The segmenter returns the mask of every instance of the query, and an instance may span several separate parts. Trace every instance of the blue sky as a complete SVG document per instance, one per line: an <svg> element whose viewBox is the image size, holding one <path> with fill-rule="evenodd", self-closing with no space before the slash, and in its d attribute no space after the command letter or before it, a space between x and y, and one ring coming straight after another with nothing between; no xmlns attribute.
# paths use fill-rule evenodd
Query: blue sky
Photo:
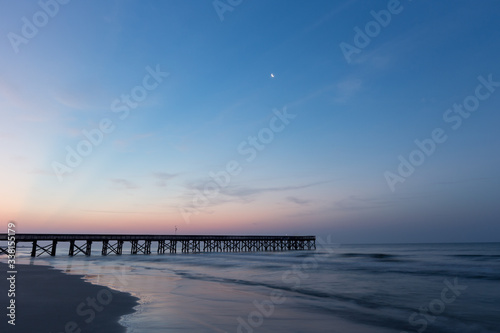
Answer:
<svg viewBox="0 0 500 333"><path fill-rule="evenodd" d="M16 220L22 232L111 232L172 233L176 225L181 233L330 234L339 242L498 241L500 214L498 203L500 184L499 132L500 80L499 2L363 1L97 1L0 1L0 128L2 221ZM399 164L416 162L410 175L398 173ZM435 130L440 129L445 142L429 144ZM80 155L72 167L67 162L68 148ZM435 147L426 154L415 144L415 139ZM461 116L453 107L467 103ZM358 51L345 56L345 44ZM83 132L93 133L93 143Z"/></svg>

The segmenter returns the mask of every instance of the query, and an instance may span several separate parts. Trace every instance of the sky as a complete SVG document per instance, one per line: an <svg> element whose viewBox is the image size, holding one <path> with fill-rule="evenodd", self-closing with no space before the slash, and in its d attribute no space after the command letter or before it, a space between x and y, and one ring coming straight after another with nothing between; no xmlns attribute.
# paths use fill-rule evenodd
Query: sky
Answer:
<svg viewBox="0 0 500 333"><path fill-rule="evenodd" d="M330 1L249 0L87 1L69 0L14 1L0 0L0 221L15 221L19 233L115 233L174 234L196 234L315 235L343 243L478 242L500 241L500 60L500 3L496 1Z"/></svg>

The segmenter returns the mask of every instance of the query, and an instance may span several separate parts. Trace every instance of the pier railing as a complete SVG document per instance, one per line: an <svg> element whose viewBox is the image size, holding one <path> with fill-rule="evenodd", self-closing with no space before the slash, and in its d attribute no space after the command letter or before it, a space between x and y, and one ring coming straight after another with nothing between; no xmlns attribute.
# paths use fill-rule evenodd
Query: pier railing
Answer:
<svg viewBox="0 0 500 333"><path fill-rule="evenodd" d="M124 244L130 243L130 254L150 254L155 250L158 254L169 253L177 253L178 244L181 243L180 252L185 253L216 252L246 252L269 251L316 250L315 236L262 236L198 235L135 235L121 234L117 235L101 234L15 234L14 248L19 242L28 242L32 244L31 256L35 257L45 254L55 257L58 243L69 243L69 256L74 256L78 254L91 255L93 243L102 243L101 255L106 255L110 254L121 255L124 249ZM0 254L7 254L8 234L0 234Z"/></svg>

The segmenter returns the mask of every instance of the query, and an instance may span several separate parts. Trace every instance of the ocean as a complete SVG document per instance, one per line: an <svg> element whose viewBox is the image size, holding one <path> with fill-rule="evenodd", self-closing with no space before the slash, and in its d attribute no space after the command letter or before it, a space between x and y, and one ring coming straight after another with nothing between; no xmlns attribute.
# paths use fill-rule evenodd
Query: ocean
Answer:
<svg viewBox="0 0 500 333"><path fill-rule="evenodd" d="M139 333L168 332L351 332L361 333L402 332L484 333L500 332L500 243L349 245L331 243L327 238L315 251L235 253L163 254L140 255L101 256L96 246L95 255L69 257L60 248L56 257L27 258L28 248L19 248L20 263L48 264L67 273L85 275L88 281L130 293L141 299L135 313L122 317L121 324L127 327L127 332Z"/></svg>

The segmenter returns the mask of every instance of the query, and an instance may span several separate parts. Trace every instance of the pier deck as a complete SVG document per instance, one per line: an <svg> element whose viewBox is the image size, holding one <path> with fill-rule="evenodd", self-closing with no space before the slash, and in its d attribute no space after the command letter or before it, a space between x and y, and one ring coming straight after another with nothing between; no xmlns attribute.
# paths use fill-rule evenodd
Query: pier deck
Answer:
<svg viewBox="0 0 500 333"><path fill-rule="evenodd" d="M55 257L58 243L69 243L69 256L73 256L78 254L91 255L92 245L97 242L102 244L101 254L106 255L110 254L121 255L124 249L124 244L130 243L130 254L151 254L153 245L157 245L153 248L158 254L169 253L177 253L178 244L181 243L180 252L185 253L216 252L246 252L269 251L316 250L315 236L242 236L220 235L139 235L119 234L115 235L105 234L15 234L14 248L19 242L28 242L32 244L31 256L35 257L45 254ZM8 234L0 234L0 254L7 254L8 248ZM39 242L44 242L43 246Z"/></svg>

